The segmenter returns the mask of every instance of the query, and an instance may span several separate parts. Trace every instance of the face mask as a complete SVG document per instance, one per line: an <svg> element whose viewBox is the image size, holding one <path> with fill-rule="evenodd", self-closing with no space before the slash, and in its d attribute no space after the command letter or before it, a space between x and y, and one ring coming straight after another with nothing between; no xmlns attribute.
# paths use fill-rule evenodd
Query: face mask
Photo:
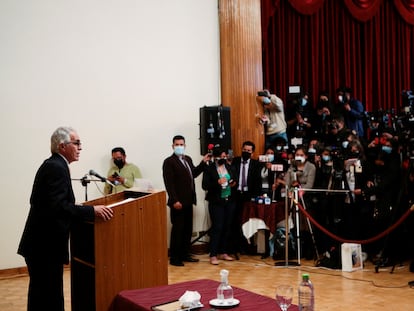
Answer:
<svg viewBox="0 0 414 311"><path fill-rule="evenodd" d="M120 169L124 166L124 163L122 159L114 159L113 161L116 166Z"/></svg>
<svg viewBox="0 0 414 311"><path fill-rule="evenodd" d="M267 105L271 103L271 102L270 98L266 97L264 97L262 101L263 103L263 104Z"/></svg>
<svg viewBox="0 0 414 311"><path fill-rule="evenodd" d="M345 149L348 147L349 141L343 141L342 143L342 147Z"/></svg>
<svg viewBox="0 0 414 311"><path fill-rule="evenodd" d="M183 146L174 146L174 153L178 156L183 155L185 150L185 147Z"/></svg>
<svg viewBox="0 0 414 311"><path fill-rule="evenodd" d="M267 154L268 162L273 162L274 160L274 154Z"/></svg>
<svg viewBox="0 0 414 311"><path fill-rule="evenodd" d="M281 151L282 150L282 146L276 146L276 149L277 151Z"/></svg>
<svg viewBox="0 0 414 311"><path fill-rule="evenodd" d="M338 100L339 102L343 102L343 96L342 95L338 95Z"/></svg>
<svg viewBox="0 0 414 311"><path fill-rule="evenodd" d="M222 165L226 163L226 158L219 158L217 161L218 165Z"/></svg>
<svg viewBox="0 0 414 311"><path fill-rule="evenodd" d="M304 106L307 104L307 100L304 98L302 98L301 105Z"/></svg>
<svg viewBox="0 0 414 311"><path fill-rule="evenodd" d="M308 153L316 154L316 149L312 148L309 148L308 151Z"/></svg>
<svg viewBox="0 0 414 311"><path fill-rule="evenodd" d="M392 147L388 146L382 146L382 148L381 148L383 152L387 153L385 154L390 154L392 151Z"/></svg>
<svg viewBox="0 0 414 311"><path fill-rule="evenodd" d="M322 158L323 161L327 162L331 160L331 157L328 155L323 155Z"/></svg>
<svg viewBox="0 0 414 311"><path fill-rule="evenodd" d="M246 160L250 159L251 155L251 153L243 151L242 154L242 158L244 161L248 161Z"/></svg>
<svg viewBox="0 0 414 311"><path fill-rule="evenodd" d="M305 158L301 156L295 156L295 161L297 162L304 163L305 162Z"/></svg>

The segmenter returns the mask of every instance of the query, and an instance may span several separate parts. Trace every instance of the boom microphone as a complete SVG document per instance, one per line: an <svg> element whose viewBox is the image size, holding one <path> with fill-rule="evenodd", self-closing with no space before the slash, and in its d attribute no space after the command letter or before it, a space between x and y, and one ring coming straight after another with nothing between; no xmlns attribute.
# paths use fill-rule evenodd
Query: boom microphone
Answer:
<svg viewBox="0 0 414 311"><path fill-rule="evenodd" d="M106 182L106 178L104 177L103 177L96 172L92 169L89 171L89 175L92 175L98 178L103 182Z"/></svg>

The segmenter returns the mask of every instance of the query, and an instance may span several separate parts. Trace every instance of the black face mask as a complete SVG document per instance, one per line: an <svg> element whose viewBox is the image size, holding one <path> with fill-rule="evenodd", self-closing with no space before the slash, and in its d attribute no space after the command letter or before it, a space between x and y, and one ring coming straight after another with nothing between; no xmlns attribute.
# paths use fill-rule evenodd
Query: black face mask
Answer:
<svg viewBox="0 0 414 311"><path fill-rule="evenodd" d="M124 163L122 159L114 159L113 161L116 166L120 169L122 169L122 168L124 165Z"/></svg>
<svg viewBox="0 0 414 311"><path fill-rule="evenodd" d="M225 158L221 158L217 160L218 165L222 165L226 163L226 159Z"/></svg>
<svg viewBox="0 0 414 311"><path fill-rule="evenodd" d="M242 158L244 161L248 161L246 160L250 159L251 155L251 153L243 151L242 154Z"/></svg>

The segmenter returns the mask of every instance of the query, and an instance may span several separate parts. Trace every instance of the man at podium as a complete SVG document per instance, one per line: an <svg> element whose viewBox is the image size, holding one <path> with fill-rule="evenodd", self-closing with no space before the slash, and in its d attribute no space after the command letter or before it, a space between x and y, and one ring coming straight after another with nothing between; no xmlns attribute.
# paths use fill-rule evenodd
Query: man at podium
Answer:
<svg viewBox="0 0 414 311"><path fill-rule="evenodd" d="M30 277L28 295L28 311L49 310L64 310L63 283L63 265L69 263L69 253L68 248L70 231L72 223L75 219L82 219L92 221L97 217L107 220L112 219L113 211L104 205L88 206L76 205L70 175L69 164L74 161L78 161L82 147L80 139L76 131L69 127L60 127L51 135L51 156L43 162L36 174L30 199L30 210L18 250L18 254L22 255L25 259Z"/></svg>
<svg viewBox="0 0 414 311"><path fill-rule="evenodd" d="M184 266L184 262L197 262L199 259L192 258L190 254L191 240L193 225L193 204L196 204L196 196L194 179L201 174L210 158L207 153L197 167L194 166L191 157L185 155L185 138L180 135L176 135L173 139L172 147L174 151L172 155L164 160L163 167L163 176L164 182L168 196L168 205L170 208L170 215L172 226L170 238L170 264L176 266Z"/></svg>

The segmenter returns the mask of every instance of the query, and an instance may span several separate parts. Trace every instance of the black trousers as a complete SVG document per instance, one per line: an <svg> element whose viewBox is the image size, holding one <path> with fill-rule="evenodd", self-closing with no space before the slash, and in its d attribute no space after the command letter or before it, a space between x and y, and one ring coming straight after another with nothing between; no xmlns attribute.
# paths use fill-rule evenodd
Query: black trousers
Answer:
<svg viewBox="0 0 414 311"><path fill-rule="evenodd" d="M172 225L170 239L170 261L181 261L185 258L189 256L191 245L191 241L193 226L193 205L183 206L182 209L178 210L171 207L170 210L170 216Z"/></svg>
<svg viewBox="0 0 414 311"><path fill-rule="evenodd" d="M27 311L31 311L64 311L63 280L63 264L40 259L33 259L25 258L28 269L30 279L29 283Z"/></svg>

